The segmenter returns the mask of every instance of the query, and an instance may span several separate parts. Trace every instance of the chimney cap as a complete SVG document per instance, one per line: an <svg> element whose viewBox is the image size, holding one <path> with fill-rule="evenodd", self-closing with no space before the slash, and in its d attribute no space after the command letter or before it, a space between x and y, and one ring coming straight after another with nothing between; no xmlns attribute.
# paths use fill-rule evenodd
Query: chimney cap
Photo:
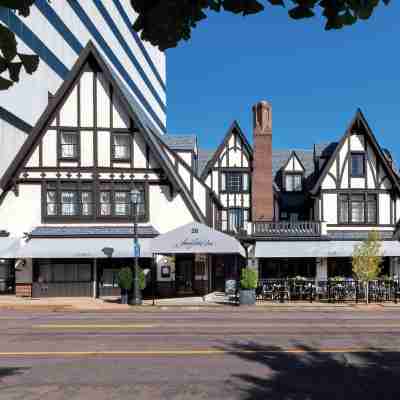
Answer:
<svg viewBox="0 0 400 400"><path fill-rule="evenodd" d="M266 100L262 100L258 102L252 107L257 107L259 105L266 107L271 107L271 103Z"/></svg>

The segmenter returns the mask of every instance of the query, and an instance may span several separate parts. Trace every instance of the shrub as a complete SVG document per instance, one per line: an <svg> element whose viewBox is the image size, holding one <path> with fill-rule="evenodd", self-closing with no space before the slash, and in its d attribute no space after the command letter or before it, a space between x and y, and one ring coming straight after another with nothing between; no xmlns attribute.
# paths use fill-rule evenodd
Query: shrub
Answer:
<svg viewBox="0 0 400 400"><path fill-rule="evenodd" d="M256 289L258 284L258 273L256 270L248 268L244 268L241 272L241 279L240 283L242 289Z"/></svg>
<svg viewBox="0 0 400 400"><path fill-rule="evenodd" d="M138 268L139 270L138 276L139 280L139 286L140 290L141 290L145 289L146 285L146 278L143 270L140 267Z"/></svg>
<svg viewBox="0 0 400 400"><path fill-rule="evenodd" d="M127 267L123 267L118 273L118 283L120 288L124 290L129 290L132 288L133 280L133 276L131 268Z"/></svg>

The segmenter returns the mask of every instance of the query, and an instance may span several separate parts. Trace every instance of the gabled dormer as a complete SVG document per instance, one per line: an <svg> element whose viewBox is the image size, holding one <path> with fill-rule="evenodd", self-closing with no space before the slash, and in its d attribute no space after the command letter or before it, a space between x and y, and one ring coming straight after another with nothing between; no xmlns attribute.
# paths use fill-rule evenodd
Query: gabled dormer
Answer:
<svg viewBox="0 0 400 400"><path fill-rule="evenodd" d="M337 146L325 163L316 182L311 190L311 194L316 197L315 213L321 220L325 220L330 226L351 226L356 227L377 226L390 228L397 222L399 215L399 202L400 188L398 178L361 111L358 110Z"/></svg>
<svg viewBox="0 0 400 400"><path fill-rule="evenodd" d="M251 177L253 154L252 149L240 127L237 121L234 121L226 133L222 141L216 150L209 156L206 164L200 174L201 178L217 195L224 209L220 213L221 230L225 231L237 231L244 229L250 219L251 201Z"/></svg>
<svg viewBox="0 0 400 400"><path fill-rule="evenodd" d="M168 207L181 210L182 222L194 220L205 223L210 202L209 189L200 185L195 185L192 193L185 180L185 176L178 171L160 142L150 120L125 88L123 83L106 63L93 44L89 43L83 51L66 79L55 95L51 97L49 104L1 180L0 186L3 191L1 195L0 220L9 222L13 229L27 232L41 223L61 224L70 223L78 224L131 223L134 215L130 194L133 187L139 191L137 213L138 221L145 223L152 222L160 232L176 227L179 222L172 213L167 212ZM20 219L12 221L10 215L18 215Z"/></svg>
<svg viewBox="0 0 400 400"><path fill-rule="evenodd" d="M284 192L299 192L303 191L303 183L304 179L305 169L301 161L297 155L295 151L293 151L287 161L282 170L282 184Z"/></svg>

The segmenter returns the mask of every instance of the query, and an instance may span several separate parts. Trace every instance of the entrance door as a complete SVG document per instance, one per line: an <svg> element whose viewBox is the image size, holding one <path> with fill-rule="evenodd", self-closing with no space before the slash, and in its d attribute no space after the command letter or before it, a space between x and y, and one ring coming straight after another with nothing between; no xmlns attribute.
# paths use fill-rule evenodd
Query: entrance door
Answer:
<svg viewBox="0 0 400 400"><path fill-rule="evenodd" d="M176 274L175 272L176 288L177 294L193 294L193 282L194 262L194 258L178 258L176 261Z"/></svg>

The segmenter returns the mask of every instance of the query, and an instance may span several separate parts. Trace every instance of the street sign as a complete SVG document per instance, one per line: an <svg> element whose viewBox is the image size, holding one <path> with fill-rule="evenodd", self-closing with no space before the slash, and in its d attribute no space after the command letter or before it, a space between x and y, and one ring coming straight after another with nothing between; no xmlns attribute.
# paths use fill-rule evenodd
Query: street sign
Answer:
<svg viewBox="0 0 400 400"><path fill-rule="evenodd" d="M138 242L134 242L134 257L140 257L140 244Z"/></svg>

